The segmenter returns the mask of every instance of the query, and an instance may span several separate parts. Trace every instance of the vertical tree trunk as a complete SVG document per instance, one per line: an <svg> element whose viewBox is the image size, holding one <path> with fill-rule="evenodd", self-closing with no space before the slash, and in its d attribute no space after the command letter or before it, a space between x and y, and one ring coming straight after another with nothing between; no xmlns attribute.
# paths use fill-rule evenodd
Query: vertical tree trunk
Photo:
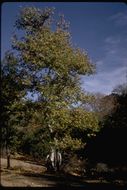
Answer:
<svg viewBox="0 0 127 190"><path fill-rule="evenodd" d="M7 169L9 169L11 167L10 162L10 151L8 147L7 148Z"/></svg>
<svg viewBox="0 0 127 190"><path fill-rule="evenodd" d="M10 151L9 144L9 140L8 127L6 129L6 149L7 163L7 168L8 170L11 166L10 165Z"/></svg>

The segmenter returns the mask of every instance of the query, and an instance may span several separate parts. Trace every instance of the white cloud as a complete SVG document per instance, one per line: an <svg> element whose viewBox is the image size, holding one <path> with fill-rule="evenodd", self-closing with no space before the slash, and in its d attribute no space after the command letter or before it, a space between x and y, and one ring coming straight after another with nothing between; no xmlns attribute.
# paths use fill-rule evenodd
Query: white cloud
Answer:
<svg viewBox="0 0 127 190"><path fill-rule="evenodd" d="M115 39L117 38L116 37L110 36L105 39L105 43L109 44L110 45L118 45L120 42L120 38Z"/></svg>
<svg viewBox="0 0 127 190"><path fill-rule="evenodd" d="M123 84L127 81L126 77L127 67L127 31L126 33L127 25L127 11L123 11L111 16L109 19L112 23L119 27L121 27L120 32L118 32L114 30L114 35L112 34L104 39L104 44L102 48L105 52L103 56L98 60L96 62L97 70L97 74L92 76L87 77L83 77L81 78L82 84L82 88L87 91L94 93L98 93L97 92L106 94L110 94L117 85ZM125 26L125 30L123 30L124 28Z"/></svg>
<svg viewBox="0 0 127 190"><path fill-rule="evenodd" d="M115 68L113 67L121 67L126 65L127 63L127 49L126 36L122 36L122 34L120 37L119 33L117 36L109 36L104 40L104 44L103 49L105 50L105 54L102 58L102 59L97 61L96 64L97 65L99 70L100 70L100 68L105 70L105 69L107 70L111 69L111 70ZM103 66L103 69L102 68Z"/></svg>
<svg viewBox="0 0 127 190"><path fill-rule="evenodd" d="M123 11L125 12L120 12L116 14L111 16L111 17L108 18L113 21L114 21L114 23L118 26L122 26L127 25L127 11Z"/></svg>
<svg viewBox="0 0 127 190"><path fill-rule="evenodd" d="M87 91L95 93L96 92L100 92L106 94L110 94L112 91L117 85L125 83L126 77L126 71L127 67L126 66L124 67L120 67L116 69L113 70L115 71L106 72L106 71L101 73L101 72L93 76L87 77L82 77L82 88L86 90Z"/></svg>
<svg viewBox="0 0 127 190"><path fill-rule="evenodd" d="M126 79L127 65L127 49L124 40L124 38L120 36L108 36L104 41L105 56L101 57L103 58L101 59L96 62L97 70L97 74L92 76L86 77L82 77L81 82L82 80L82 88L86 90L87 91L95 93L97 92L106 94L110 94L112 91L117 85L125 83Z"/></svg>

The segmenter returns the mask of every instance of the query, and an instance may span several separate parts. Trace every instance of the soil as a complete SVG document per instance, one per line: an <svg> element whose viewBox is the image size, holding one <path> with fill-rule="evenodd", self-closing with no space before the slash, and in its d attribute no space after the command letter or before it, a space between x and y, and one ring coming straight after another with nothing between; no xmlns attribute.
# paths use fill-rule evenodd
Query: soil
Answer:
<svg viewBox="0 0 127 190"><path fill-rule="evenodd" d="M124 189L125 183L121 181L117 181L114 183L110 183L106 181L102 180L87 180L83 177L76 176L67 174L59 173L48 173L46 167L43 165L36 164L29 161L24 161L15 159L11 159L11 168L9 169L6 168L7 162L6 158L1 158L1 185L5 187L54 187L65 187L65 189L73 187L84 187L82 188L87 187L84 189L89 190L91 190L96 188L101 190L105 188L109 190L109 189L113 190L117 187L118 187L122 190Z"/></svg>

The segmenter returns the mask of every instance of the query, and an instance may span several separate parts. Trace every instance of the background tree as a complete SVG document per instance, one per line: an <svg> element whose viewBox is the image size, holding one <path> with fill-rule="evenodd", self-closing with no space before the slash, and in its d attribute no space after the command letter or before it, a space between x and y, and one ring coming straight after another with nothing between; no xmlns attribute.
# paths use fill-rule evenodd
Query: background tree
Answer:
<svg viewBox="0 0 127 190"><path fill-rule="evenodd" d="M111 166L116 166L120 167L122 166L126 166L126 162L127 158L126 153L125 146L127 142L126 133L127 135L127 113L126 115L127 109L127 85L123 84L116 87L113 91L111 95L107 96L106 95L106 100L109 97L115 98L115 102L114 109L106 115L106 117L102 119L101 125L103 125L102 128L95 138L91 139L92 140L88 143L87 150L86 150L88 158L94 162L104 162L110 165Z"/></svg>
<svg viewBox="0 0 127 190"><path fill-rule="evenodd" d="M100 93L96 93L95 95L94 93L94 98L92 100L90 104L91 105L91 109L98 115L98 118L100 122L104 120L106 116L111 114L115 109L117 105L116 99L115 96L109 95L105 95Z"/></svg>
<svg viewBox="0 0 127 190"><path fill-rule="evenodd" d="M24 96L24 92L20 77L17 68L18 70L17 63L18 63L17 60L12 52L6 52L5 57L2 63L1 70L1 90L2 88L1 95L1 125L2 137L1 139L2 147L6 147L7 157L7 166L9 169L10 165L10 147L12 151L12 149L15 149L17 142L17 130L15 116L16 118L19 113L18 112L17 105L19 105L22 97Z"/></svg>
<svg viewBox="0 0 127 190"><path fill-rule="evenodd" d="M127 108L127 85L126 83L122 85L119 85L113 90L112 95L113 96L116 98L117 104L115 111L110 115L105 123L106 126L110 126L110 125L114 128L125 128L123 127L127 128L127 118L126 114Z"/></svg>

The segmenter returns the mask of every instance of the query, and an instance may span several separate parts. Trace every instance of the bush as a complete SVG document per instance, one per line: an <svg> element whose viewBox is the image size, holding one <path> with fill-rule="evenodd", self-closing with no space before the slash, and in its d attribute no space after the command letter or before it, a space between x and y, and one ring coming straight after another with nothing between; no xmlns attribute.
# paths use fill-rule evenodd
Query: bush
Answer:
<svg viewBox="0 0 127 190"><path fill-rule="evenodd" d="M68 158L68 163L65 164L63 169L64 171L64 172L75 175L82 175L83 172L86 164L86 161L84 160L79 159L77 156L78 155L72 155L74 156L70 156L69 160Z"/></svg>

